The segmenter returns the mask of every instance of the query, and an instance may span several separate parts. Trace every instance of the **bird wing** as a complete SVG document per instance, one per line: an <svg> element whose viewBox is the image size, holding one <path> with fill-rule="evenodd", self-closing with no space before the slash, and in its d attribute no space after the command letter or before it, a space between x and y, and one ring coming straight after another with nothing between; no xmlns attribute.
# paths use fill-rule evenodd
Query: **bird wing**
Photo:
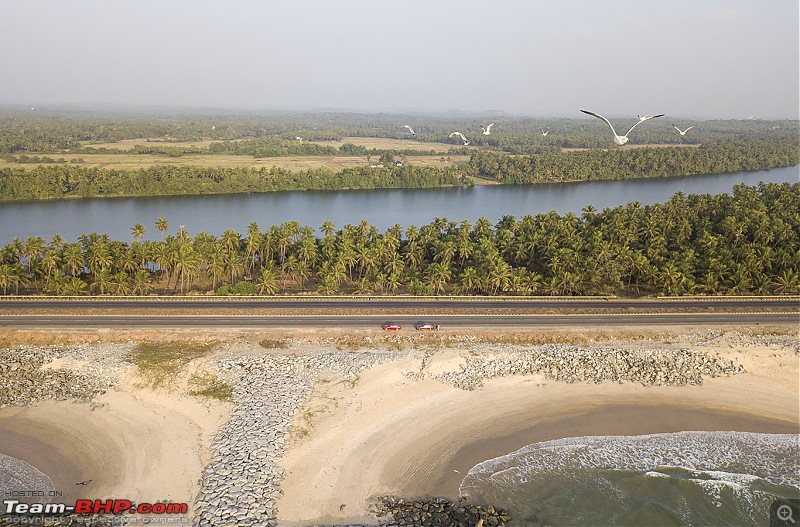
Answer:
<svg viewBox="0 0 800 527"><path fill-rule="evenodd" d="M648 120L664 116L666 114L661 114L657 115L649 115L641 117L639 121L632 126L625 135L627 137L628 134L639 124Z"/></svg>
<svg viewBox="0 0 800 527"><path fill-rule="evenodd" d="M495 125L496 123L492 122L494 123L492 123L488 125L487 124L486 131L490 131L491 127Z"/></svg>
<svg viewBox="0 0 800 527"><path fill-rule="evenodd" d="M584 110L581 109L580 111L587 114L595 117L602 120L603 121L610 127L615 136L617 135L614 129L609 120L604 117L603 116L596 113Z"/></svg>
<svg viewBox="0 0 800 527"><path fill-rule="evenodd" d="M684 133L689 132L687 131L693 128L693 126L691 126L687 128L684 132Z"/></svg>

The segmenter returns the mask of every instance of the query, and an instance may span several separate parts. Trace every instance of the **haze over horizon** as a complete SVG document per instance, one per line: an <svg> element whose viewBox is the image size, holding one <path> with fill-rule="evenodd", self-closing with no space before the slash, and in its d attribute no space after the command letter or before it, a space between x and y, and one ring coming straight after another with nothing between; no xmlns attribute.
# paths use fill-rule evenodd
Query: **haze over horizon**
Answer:
<svg viewBox="0 0 800 527"><path fill-rule="evenodd" d="M308 111L324 108L371 112L505 111L509 114L577 118L581 107L610 117L660 113L692 119L800 119L800 2L781 0L757 3L743 0L680 0L656 4L631 0L547 2L514 0L486 3L474 0L428 2L408 0L399 5L364 0L271 2L241 1L222 3L180 0L170 2L85 0L76 4L51 0L1 0L0 41L6 74L0 87L0 105L147 106Z"/></svg>

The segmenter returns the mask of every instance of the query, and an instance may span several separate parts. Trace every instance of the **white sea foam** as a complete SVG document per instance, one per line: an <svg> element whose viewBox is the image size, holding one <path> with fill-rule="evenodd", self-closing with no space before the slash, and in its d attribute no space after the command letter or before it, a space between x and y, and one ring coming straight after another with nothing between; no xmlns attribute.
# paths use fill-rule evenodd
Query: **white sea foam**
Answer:
<svg viewBox="0 0 800 527"><path fill-rule="evenodd" d="M461 493L466 496L478 482L490 480L492 484L501 487L514 487L539 478L588 470L638 471L653 476L660 474L671 478L663 470L673 467L697 472L697 477L684 476L680 478L708 482L703 485L708 488L726 484L737 486L749 486L760 479L770 484L789 486L800 489L800 436L793 434L765 434L741 432L679 432L674 433L633 436L592 436L568 438L532 444L512 453L480 463L471 469L462 482Z"/></svg>
<svg viewBox="0 0 800 527"><path fill-rule="evenodd" d="M52 480L45 474L28 463L17 458L11 456L0 454L0 495L7 496L9 492L17 492L36 491L41 492L43 496L47 496L51 491L55 490Z"/></svg>

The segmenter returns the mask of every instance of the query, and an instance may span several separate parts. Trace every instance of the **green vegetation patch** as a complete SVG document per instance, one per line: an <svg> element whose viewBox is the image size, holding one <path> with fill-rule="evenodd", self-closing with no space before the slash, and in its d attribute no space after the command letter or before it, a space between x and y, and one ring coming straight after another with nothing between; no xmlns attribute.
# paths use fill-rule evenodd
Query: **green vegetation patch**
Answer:
<svg viewBox="0 0 800 527"><path fill-rule="evenodd" d="M212 398L224 401L228 401L232 400L232 386L219 378L211 372L200 372L192 375L189 381L189 395Z"/></svg>
<svg viewBox="0 0 800 527"><path fill-rule="evenodd" d="M128 360L137 366L144 377L151 386L161 386L177 376L191 360L205 356L217 343L167 342L146 342L138 344L132 353L128 356Z"/></svg>
<svg viewBox="0 0 800 527"><path fill-rule="evenodd" d="M280 339L281 340L275 339L265 339L259 342L259 344L262 347L266 349L288 349L290 343L286 340Z"/></svg>

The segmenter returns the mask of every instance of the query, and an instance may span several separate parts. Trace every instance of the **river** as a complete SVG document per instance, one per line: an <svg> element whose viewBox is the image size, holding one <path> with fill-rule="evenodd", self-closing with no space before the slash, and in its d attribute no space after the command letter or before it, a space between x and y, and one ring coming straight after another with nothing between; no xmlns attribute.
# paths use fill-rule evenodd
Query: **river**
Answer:
<svg viewBox="0 0 800 527"><path fill-rule="evenodd" d="M755 185L760 182L797 183L800 179L800 166L761 171L695 176L527 185L490 185L467 188L419 189L389 189L338 191L298 191L270 193L126 198L102 198L0 203L0 245L11 242L13 238L40 236L47 240L57 233L71 243L82 233L96 232L109 234L113 239L131 240L131 226L140 221L148 230L147 238L159 239L154 223L161 215L167 219L172 233L182 224L191 236L201 231L218 235L227 228L244 234L250 222L257 222L262 230L271 225L293 220L316 229L328 218L339 228L365 220L383 230L395 224L421 226L440 216L458 222L469 220L472 224L481 216L495 223L504 215L522 216L550 212L579 214L589 203L599 210L637 201L644 205L665 201L676 192L716 194L730 192L736 184Z"/></svg>

